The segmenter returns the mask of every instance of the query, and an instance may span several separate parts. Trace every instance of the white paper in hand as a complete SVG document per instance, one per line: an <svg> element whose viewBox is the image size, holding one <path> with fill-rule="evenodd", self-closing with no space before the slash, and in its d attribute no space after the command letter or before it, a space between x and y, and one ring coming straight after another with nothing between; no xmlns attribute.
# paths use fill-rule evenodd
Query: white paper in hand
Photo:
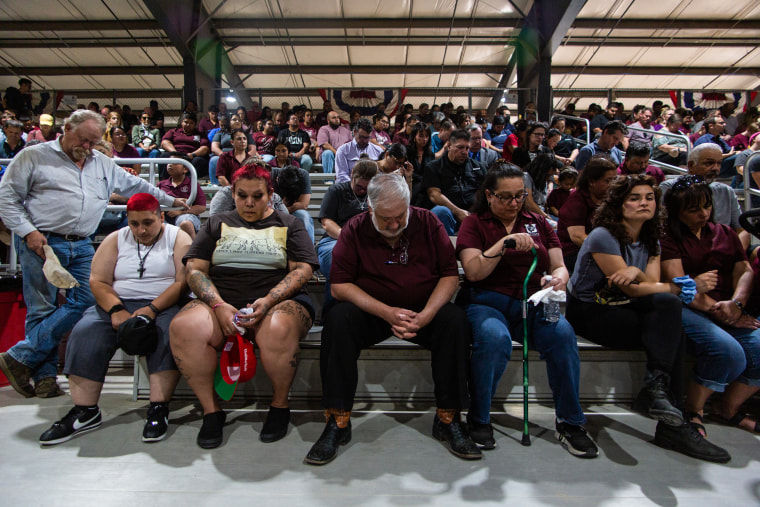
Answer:
<svg viewBox="0 0 760 507"><path fill-rule="evenodd" d="M538 291L529 297L528 300L530 302L536 307L540 302L544 302L550 300L561 302L566 302L566 294L564 290L557 291L553 290L553 287L548 287Z"/></svg>
<svg viewBox="0 0 760 507"><path fill-rule="evenodd" d="M77 287L79 287L79 283L68 271L63 268L53 250L49 245L43 245L43 249L45 254L46 259L43 268L43 273L49 282L56 287L66 289Z"/></svg>

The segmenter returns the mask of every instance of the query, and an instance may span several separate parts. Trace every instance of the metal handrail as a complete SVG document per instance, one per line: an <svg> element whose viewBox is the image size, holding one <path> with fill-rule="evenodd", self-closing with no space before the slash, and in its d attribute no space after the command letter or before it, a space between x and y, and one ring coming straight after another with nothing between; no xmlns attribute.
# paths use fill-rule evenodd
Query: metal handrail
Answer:
<svg viewBox="0 0 760 507"><path fill-rule="evenodd" d="M744 167L743 175L744 187L744 208L746 212L752 209L751 198L752 195L760 196L760 190L751 187L751 177L750 172L748 169L749 163L756 157L760 156L760 150L750 155L746 161Z"/></svg>
<svg viewBox="0 0 760 507"><path fill-rule="evenodd" d="M645 129L637 127L627 126L627 129L637 131L654 134L653 135L652 141L655 135L660 135L668 137L683 139L687 145L686 157L688 161L690 155L692 146L688 136L681 133L677 134L668 131L664 129L655 132L653 129ZM686 169L663 162L650 160L650 163L659 167L667 168L677 173L685 174L688 172ZM650 142L650 151L652 147Z"/></svg>
<svg viewBox="0 0 760 507"><path fill-rule="evenodd" d="M155 186L157 164L180 163L189 169L191 177L191 190L187 202L188 206L191 206L197 196L197 172L190 162L183 159L173 158L156 158L152 159L134 158L119 158L114 160L119 165L129 165L140 164L149 166L149 182ZM15 234L11 233L11 238L9 255L8 272L14 274L18 271L17 253L15 249ZM126 205L107 205L106 211L126 211ZM0 159L0 165L6 165L10 163L11 159ZM170 207L162 206L162 209L173 209Z"/></svg>
<svg viewBox="0 0 760 507"><path fill-rule="evenodd" d="M579 120L585 122L587 127L586 132L586 145L591 144L590 121L586 118L557 113L552 115L552 118L557 117L561 117L575 120Z"/></svg>

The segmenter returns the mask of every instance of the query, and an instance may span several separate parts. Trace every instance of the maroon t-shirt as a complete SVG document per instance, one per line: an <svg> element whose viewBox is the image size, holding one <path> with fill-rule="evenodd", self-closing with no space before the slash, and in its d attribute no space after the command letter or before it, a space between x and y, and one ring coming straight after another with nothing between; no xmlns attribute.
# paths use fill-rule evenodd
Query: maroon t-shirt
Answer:
<svg viewBox="0 0 760 507"><path fill-rule="evenodd" d="M560 211L558 219L557 234L560 241L564 256L580 251L580 247L576 246L570 238L567 229L572 226L584 226L587 235L592 229L592 222L597 206L593 201L589 193L576 188L570 195Z"/></svg>
<svg viewBox="0 0 760 507"><path fill-rule="evenodd" d="M202 135L197 131L191 134L187 134L181 127L169 131L163 136L162 140L167 140L173 143L176 150L177 151L184 154L188 154L197 150L202 146L210 147L210 143L206 137Z"/></svg>
<svg viewBox="0 0 760 507"><path fill-rule="evenodd" d="M268 135L263 132L257 132L252 135L253 140L256 145L256 150L259 155L274 155L275 141L274 135Z"/></svg>
<svg viewBox="0 0 760 507"><path fill-rule="evenodd" d="M225 152L220 156L217 164L216 173L217 178L223 175L230 183L232 180L232 176L236 171L242 167L242 163L235 158L233 150L229 152Z"/></svg>
<svg viewBox="0 0 760 507"><path fill-rule="evenodd" d="M533 259L533 253L506 249L494 271L483 280L472 282L465 279L464 286L478 288L502 293L517 299L523 299L523 283ZM537 266L529 281L528 288L529 295L540 289L541 278L544 272L550 273L551 267L548 250L552 248L560 248L560 243L551 226L543 216L523 210L517 216L512 233L527 233L533 238L537 253ZM479 214L472 214L465 218L458 232L456 251L458 255L467 248L472 248L485 251L507 234L503 223L487 211Z"/></svg>
<svg viewBox="0 0 760 507"><path fill-rule="evenodd" d="M545 205L547 209L551 207L555 208L558 210L560 210L571 194L571 190L559 188L554 188L550 193L547 198Z"/></svg>
<svg viewBox="0 0 760 507"><path fill-rule="evenodd" d="M161 180L156 186L167 194L176 198L188 198L190 195L191 183L191 179L189 175L187 175L181 184L177 186L173 186L171 178L165 180ZM200 185L196 181L197 188L195 202L194 200L193 205L201 205L205 206L207 202L205 193L202 190Z"/></svg>
<svg viewBox="0 0 760 507"><path fill-rule="evenodd" d="M440 221L430 211L410 206L408 225L396 247L392 248L375 229L369 212L362 213L350 219L342 229L332 254L331 284L353 283L373 297L387 305L418 311L423 309L441 277L458 276L455 251ZM407 245L407 264L400 263L403 252L402 245ZM388 261L396 262L388 265Z"/></svg>
<svg viewBox="0 0 760 507"><path fill-rule="evenodd" d="M666 234L661 240L661 261L681 259L685 274L694 277L707 271L718 270L718 282L714 290L706 294L717 301L731 300L734 292L733 281L733 271L736 263L748 260L746 254L736 233L728 226L708 222L702 230L700 239L685 227L681 228L682 237L680 242L676 242L672 236Z"/></svg>

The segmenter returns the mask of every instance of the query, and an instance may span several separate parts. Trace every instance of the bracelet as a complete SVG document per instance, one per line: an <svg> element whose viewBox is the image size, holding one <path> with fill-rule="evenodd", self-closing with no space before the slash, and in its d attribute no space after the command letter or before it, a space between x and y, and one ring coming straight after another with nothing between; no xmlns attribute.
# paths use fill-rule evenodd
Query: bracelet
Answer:
<svg viewBox="0 0 760 507"><path fill-rule="evenodd" d="M157 316L160 312L157 307L154 306L152 302L148 304L148 306L154 313Z"/></svg>
<svg viewBox="0 0 760 507"><path fill-rule="evenodd" d="M740 301L737 299L731 299L731 300L738 308L741 312L743 315L744 313L744 306L741 301Z"/></svg>
<svg viewBox="0 0 760 507"><path fill-rule="evenodd" d="M503 255L503 250L499 252L499 254L491 256L487 256L484 252L481 254L484 258L488 259L492 259L502 257Z"/></svg>
<svg viewBox="0 0 760 507"><path fill-rule="evenodd" d="M125 309L125 308L121 302L112 306L107 312L108 315L111 316L115 313L126 310Z"/></svg>
<svg viewBox="0 0 760 507"><path fill-rule="evenodd" d="M225 303L223 300L222 302L216 303L216 304L212 306L212 311L215 311L216 308L221 305Z"/></svg>

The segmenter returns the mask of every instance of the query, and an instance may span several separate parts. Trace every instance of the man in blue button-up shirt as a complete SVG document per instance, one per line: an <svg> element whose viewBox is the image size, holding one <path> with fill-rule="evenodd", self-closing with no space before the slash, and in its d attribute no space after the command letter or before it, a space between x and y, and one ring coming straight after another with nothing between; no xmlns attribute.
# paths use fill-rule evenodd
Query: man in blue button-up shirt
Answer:
<svg viewBox="0 0 760 507"><path fill-rule="evenodd" d="M94 233L113 192L127 197L140 192L152 193L163 205L186 207L184 202L169 196L138 177L132 176L107 157L91 148L105 133L105 123L101 115L92 111L78 110L65 121L63 136L56 140L23 149L13 160L0 183L0 218L17 235L15 244L23 276L23 290L27 311L25 327L25 339L0 356L0 368L16 391L26 397L52 397L62 394L56 383L58 346L63 335L69 332L85 310L95 303L89 287L90 264L94 251L88 236ZM65 304L57 307L58 289L47 281L41 269L45 260L44 245L50 246L62 264L78 282L80 286L67 290ZM29 382L34 378L34 388Z"/></svg>

